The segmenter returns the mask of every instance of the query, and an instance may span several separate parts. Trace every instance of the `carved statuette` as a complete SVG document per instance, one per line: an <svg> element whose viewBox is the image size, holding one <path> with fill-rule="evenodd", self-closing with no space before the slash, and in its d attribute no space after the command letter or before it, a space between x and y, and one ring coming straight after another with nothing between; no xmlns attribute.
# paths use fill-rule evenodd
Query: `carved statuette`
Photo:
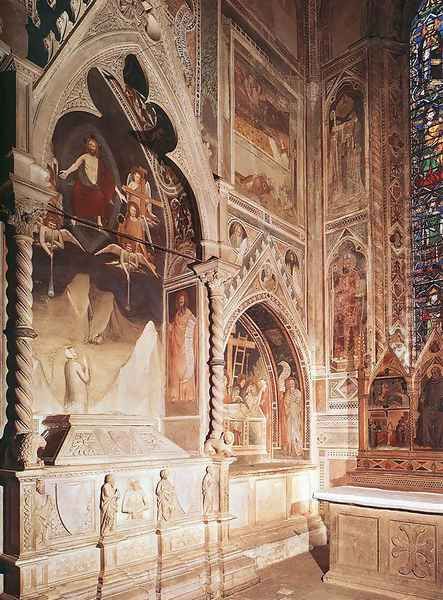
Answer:
<svg viewBox="0 0 443 600"><path fill-rule="evenodd" d="M169 479L170 475L168 469L162 469L160 473L160 479L156 489L158 514L158 521L168 521L172 519L177 518L180 514L184 514L184 511L179 503L173 483Z"/></svg>
<svg viewBox="0 0 443 600"><path fill-rule="evenodd" d="M119 490L116 488L115 481L112 474L107 474L104 479L104 483L101 488L100 505L100 537L102 538L110 534L115 529L116 516L118 509L118 502L120 498Z"/></svg>
<svg viewBox="0 0 443 600"><path fill-rule="evenodd" d="M206 474L203 479L202 483L203 503L203 512L206 516L212 514L218 511L218 483L216 475L216 468L212 465L208 465L206 469Z"/></svg>
<svg viewBox="0 0 443 600"><path fill-rule="evenodd" d="M36 480L36 489L33 496L32 503L33 528L35 544L35 548L38 549L47 546L51 526L51 522L54 512L54 502L52 497L45 493L44 480Z"/></svg>

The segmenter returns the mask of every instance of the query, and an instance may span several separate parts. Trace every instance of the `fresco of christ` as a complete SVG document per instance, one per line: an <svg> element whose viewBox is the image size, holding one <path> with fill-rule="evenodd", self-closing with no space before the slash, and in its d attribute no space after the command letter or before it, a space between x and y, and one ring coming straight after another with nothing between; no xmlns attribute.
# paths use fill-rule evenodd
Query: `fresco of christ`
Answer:
<svg viewBox="0 0 443 600"><path fill-rule="evenodd" d="M106 165L100 155L99 145L95 137L91 135L87 138L85 152L67 169L61 171L59 175L61 179L65 179L73 173L76 173L76 180L73 188L72 197L72 208L74 216L88 219L93 218L97 220L98 226L103 226L103 217L107 216L109 204L111 203L115 188L114 179L112 173Z"/></svg>

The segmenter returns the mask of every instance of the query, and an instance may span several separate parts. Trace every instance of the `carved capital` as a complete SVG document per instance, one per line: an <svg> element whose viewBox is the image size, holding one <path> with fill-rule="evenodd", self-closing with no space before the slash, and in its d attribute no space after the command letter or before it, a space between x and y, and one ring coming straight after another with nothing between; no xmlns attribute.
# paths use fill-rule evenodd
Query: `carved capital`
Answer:
<svg viewBox="0 0 443 600"><path fill-rule="evenodd" d="M34 232L38 222L44 215L47 209L40 201L34 201L30 198L16 198L14 210L8 217L8 222L14 229L15 235L26 237L32 239Z"/></svg>
<svg viewBox="0 0 443 600"><path fill-rule="evenodd" d="M36 433L32 432L18 433L13 443L14 447L14 458L18 466L25 469L32 468L38 468L44 466L43 460L38 457L38 451L45 448L46 442L43 437Z"/></svg>
<svg viewBox="0 0 443 600"><path fill-rule="evenodd" d="M224 284L234 276L236 275L240 267L228 262L214 257L203 263L197 263L190 266L203 283L208 286L210 297L220 296L224 296Z"/></svg>

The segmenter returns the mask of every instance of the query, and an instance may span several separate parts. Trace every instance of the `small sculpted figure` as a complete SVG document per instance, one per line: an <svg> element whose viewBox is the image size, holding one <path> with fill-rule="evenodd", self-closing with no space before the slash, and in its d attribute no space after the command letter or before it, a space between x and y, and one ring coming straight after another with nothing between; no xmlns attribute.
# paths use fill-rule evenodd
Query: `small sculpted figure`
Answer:
<svg viewBox="0 0 443 600"><path fill-rule="evenodd" d="M46 546L48 541L51 523L51 519L54 511L54 503L52 497L45 493L44 482L41 480L36 480L36 490L33 497L33 521L35 545L38 548Z"/></svg>
<svg viewBox="0 0 443 600"><path fill-rule="evenodd" d="M181 513L183 514L184 512L179 503L173 483L169 479L169 471L166 469L162 469L160 473L160 480L156 489L158 513L158 521L168 521L176 517Z"/></svg>
<svg viewBox="0 0 443 600"><path fill-rule="evenodd" d="M205 515L208 515L218 511L218 484L216 476L216 468L212 465L208 465L206 469L206 474L203 479L202 485L203 497L203 511Z"/></svg>
<svg viewBox="0 0 443 600"><path fill-rule="evenodd" d="M82 412L87 412L88 406L88 386L90 382L90 372L88 364L85 357L81 361L74 347L65 347L65 354L66 359L65 368L65 407L66 411L75 413Z"/></svg>
<svg viewBox="0 0 443 600"><path fill-rule="evenodd" d="M114 478L111 474L107 474L105 477L104 483L101 488L100 505L100 511L101 515L100 524L100 537L102 538L111 533L115 527L116 516L118 509L118 502L120 498L119 490L116 487Z"/></svg>

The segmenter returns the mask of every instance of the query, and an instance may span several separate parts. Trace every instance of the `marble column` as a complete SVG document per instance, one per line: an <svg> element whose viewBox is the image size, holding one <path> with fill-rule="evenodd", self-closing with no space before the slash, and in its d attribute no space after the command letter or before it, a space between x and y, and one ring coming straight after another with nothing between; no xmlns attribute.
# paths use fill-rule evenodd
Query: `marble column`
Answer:
<svg viewBox="0 0 443 600"><path fill-rule="evenodd" d="M205 452L210 455L232 456L232 441L230 432L224 433L224 396L225 392L224 375L225 366L224 355L224 341L223 337L224 327L224 304L225 300L224 289L224 283L238 271L238 266L216 258L212 258L205 262L192 266L195 272L207 288L209 300L210 356L208 361L210 376L210 423L209 434L205 444Z"/></svg>
<svg viewBox="0 0 443 600"><path fill-rule="evenodd" d="M28 197L16 197L14 210L7 220L8 270L8 320L6 330L8 345L8 382L6 415L7 419L1 442L1 455L2 467L27 468L44 464L37 456L38 449L45 446L44 438L33 432L33 405L32 374L33 368L32 341L37 335L33 328L32 305L33 305L32 256L33 232L39 219L44 213L44 205L41 200L32 200Z"/></svg>

